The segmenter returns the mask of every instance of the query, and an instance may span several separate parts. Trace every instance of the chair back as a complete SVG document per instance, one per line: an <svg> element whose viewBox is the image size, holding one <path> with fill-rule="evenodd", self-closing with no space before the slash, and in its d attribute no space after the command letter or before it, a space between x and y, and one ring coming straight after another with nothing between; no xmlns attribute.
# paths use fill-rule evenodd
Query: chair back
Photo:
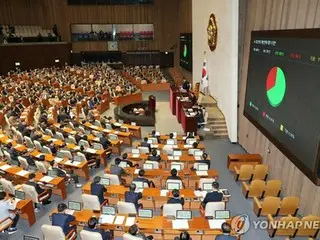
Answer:
<svg viewBox="0 0 320 240"><path fill-rule="evenodd" d="M35 161L35 164L38 170L42 173L46 174L47 173L47 169L44 164L44 163L39 161Z"/></svg>
<svg viewBox="0 0 320 240"><path fill-rule="evenodd" d="M46 146L45 147L44 145L42 149L43 153L49 154L52 154L52 152L50 148Z"/></svg>
<svg viewBox="0 0 320 240"><path fill-rule="evenodd" d="M149 153L149 148L147 147L138 147L140 153Z"/></svg>
<svg viewBox="0 0 320 240"><path fill-rule="evenodd" d="M110 179L110 185L120 185L120 181L118 176L114 174L104 174L104 176L102 177Z"/></svg>
<svg viewBox="0 0 320 240"><path fill-rule="evenodd" d="M266 185L265 191L263 196L265 197L272 196L279 197L281 190L281 181L279 180L269 180Z"/></svg>
<svg viewBox="0 0 320 240"><path fill-rule="evenodd" d="M89 148L90 146L88 141L82 139L79 141L79 145L83 145L84 147Z"/></svg>
<svg viewBox="0 0 320 240"><path fill-rule="evenodd" d="M86 209L96 211L100 211L101 209L101 208L98 196L94 195L86 194L82 194L83 209Z"/></svg>
<svg viewBox="0 0 320 240"><path fill-rule="evenodd" d="M280 198L276 197L266 197L263 201L261 205L262 205L261 213L260 214L264 216L268 214L275 215L277 212L280 206Z"/></svg>
<svg viewBox="0 0 320 240"><path fill-rule="evenodd" d="M180 165L180 169L183 170L184 168L184 163L182 162L171 162L170 164L170 168L171 170L171 166L174 165Z"/></svg>
<svg viewBox="0 0 320 240"><path fill-rule="evenodd" d="M6 157L7 161L12 162L12 161L10 153L9 153L6 151L4 151L5 159Z"/></svg>
<svg viewBox="0 0 320 240"><path fill-rule="evenodd" d="M73 157L70 151L66 150L61 150L59 151L63 154L64 158L72 159Z"/></svg>
<svg viewBox="0 0 320 240"><path fill-rule="evenodd" d="M152 164L153 165L153 169L159 169L159 162L153 161L147 161L149 160L145 161L145 163Z"/></svg>
<svg viewBox="0 0 320 240"><path fill-rule="evenodd" d="M268 173L268 165L260 164L258 166L257 164L254 168L252 179L253 180L257 179L261 180L265 180Z"/></svg>
<svg viewBox="0 0 320 240"><path fill-rule="evenodd" d="M64 141L64 137L62 133L60 132L56 132L56 138L61 140Z"/></svg>
<svg viewBox="0 0 320 240"><path fill-rule="evenodd" d="M26 136L24 136L24 140L26 141L26 144L28 148L34 148L35 147L30 137Z"/></svg>
<svg viewBox="0 0 320 240"><path fill-rule="evenodd" d="M21 166L24 170L28 170L29 166L29 165L26 159L20 156L18 156L18 161L19 161Z"/></svg>
<svg viewBox="0 0 320 240"><path fill-rule="evenodd" d="M101 122L99 120L95 120L94 123L95 126L101 127Z"/></svg>
<svg viewBox="0 0 320 240"><path fill-rule="evenodd" d="M36 190L35 191L35 187L27 184L23 184L22 187L23 192L25 192L26 196L26 198L31 199L34 203L38 203L39 202L38 199L38 194Z"/></svg>
<svg viewBox="0 0 320 240"><path fill-rule="evenodd" d="M215 211L218 210L225 210L225 202L221 201L222 202L208 202L205 207L205 216L208 217L213 217L214 219L215 215Z"/></svg>
<svg viewBox="0 0 320 240"><path fill-rule="evenodd" d="M178 210L182 210L183 208L181 204L176 204L178 203L171 204L167 203L163 205L163 210L162 215L165 216L172 216L176 217L177 213Z"/></svg>
<svg viewBox="0 0 320 240"><path fill-rule="evenodd" d="M17 131L16 134L17 138L19 143L22 144L24 139L24 138L21 132L19 131Z"/></svg>
<svg viewBox="0 0 320 240"><path fill-rule="evenodd" d="M87 230L82 230L80 233L81 240L103 240L103 239L100 233L96 232L86 231Z"/></svg>
<svg viewBox="0 0 320 240"><path fill-rule="evenodd" d="M68 138L71 143L76 144L77 144L77 142L75 138L76 137L74 137L70 135L69 134Z"/></svg>
<svg viewBox="0 0 320 240"><path fill-rule="evenodd" d="M125 233L123 236L123 240L141 240L141 238L136 237L129 234L130 233Z"/></svg>
<svg viewBox="0 0 320 240"><path fill-rule="evenodd" d="M121 214L137 214L137 211L135 205L132 203L125 202L121 201L118 201L117 204L118 213Z"/></svg>
<svg viewBox="0 0 320 240"><path fill-rule="evenodd" d="M276 231L275 236L293 236L295 233L297 229L294 227L289 227L289 228L286 226L292 226L296 225L295 222L299 221L300 220L296 217L288 216L286 217L282 217L278 220L274 220L279 222L276 225ZM268 231L270 231L269 229Z"/></svg>
<svg viewBox="0 0 320 240"><path fill-rule="evenodd" d="M53 137L54 135L52 131L50 130L52 129L45 129L45 134L50 136Z"/></svg>
<svg viewBox="0 0 320 240"><path fill-rule="evenodd" d="M33 141L35 147L38 151L42 152L42 147L40 142L36 140Z"/></svg>
<svg viewBox="0 0 320 240"><path fill-rule="evenodd" d="M77 152L77 156L81 157L82 161L87 161L85 154L81 153L82 152Z"/></svg>
<svg viewBox="0 0 320 240"><path fill-rule="evenodd" d="M319 216L315 216L309 215L310 216L306 216L301 219L302 223L298 229L296 236L301 237L309 237L316 238L318 234L320 228L315 226L319 226L320 217ZM311 226L309 227L304 227L306 226Z"/></svg>
<svg viewBox="0 0 320 240"><path fill-rule="evenodd" d="M3 187L4 192L14 195L15 195L15 190L14 186L12 182L3 178L1 179L0 180L1 184Z"/></svg>
<svg viewBox="0 0 320 240"><path fill-rule="evenodd" d="M287 196L289 197L285 197L281 202L280 207L278 214L281 215L290 215L288 214L295 216L297 211L298 211L300 200L298 197L292 196Z"/></svg>
<svg viewBox="0 0 320 240"><path fill-rule="evenodd" d="M66 237L61 227L57 226L54 226L45 224L43 225L42 225L41 229L43 233L44 237L45 240L65 240L66 238Z"/></svg>
<svg viewBox="0 0 320 240"><path fill-rule="evenodd" d="M251 179L253 172L253 166L251 165L241 165L240 170L239 176L238 180L246 181Z"/></svg>
<svg viewBox="0 0 320 240"><path fill-rule="evenodd" d="M250 185L249 188L248 198L249 197L259 197L257 198L261 197L265 189L265 181L261 180L253 180Z"/></svg>

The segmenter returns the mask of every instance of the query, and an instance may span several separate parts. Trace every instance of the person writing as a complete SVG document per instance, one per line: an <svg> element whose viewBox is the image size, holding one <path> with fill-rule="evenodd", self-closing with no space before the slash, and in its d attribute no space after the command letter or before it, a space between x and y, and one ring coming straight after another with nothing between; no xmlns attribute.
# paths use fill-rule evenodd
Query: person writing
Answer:
<svg viewBox="0 0 320 240"><path fill-rule="evenodd" d="M88 220L87 225L89 226L85 226L84 229L86 231L99 233L101 236L102 240L112 240L113 238L112 234L113 235L110 231L106 231L103 229L98 227L98 219L94 217L92 217Z"/></svg>

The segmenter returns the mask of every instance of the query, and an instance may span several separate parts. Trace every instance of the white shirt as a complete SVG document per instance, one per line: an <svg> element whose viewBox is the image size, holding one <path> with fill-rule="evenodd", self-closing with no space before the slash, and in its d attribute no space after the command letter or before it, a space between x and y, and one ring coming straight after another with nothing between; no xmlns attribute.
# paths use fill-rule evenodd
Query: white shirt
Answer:
<svg viewBox="0 0 320 240"><path fill-rule="evenodd" d="M12 211L16 209L16 202L12 202L11 200L1 200L0 203L0 222L9 217L12 218L16 215L8 211L10 210Z"/></svg>

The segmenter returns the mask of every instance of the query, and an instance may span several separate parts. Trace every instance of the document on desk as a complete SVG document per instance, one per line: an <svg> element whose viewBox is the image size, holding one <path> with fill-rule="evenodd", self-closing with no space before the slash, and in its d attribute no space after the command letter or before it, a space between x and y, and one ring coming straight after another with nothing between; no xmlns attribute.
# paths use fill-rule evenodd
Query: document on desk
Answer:
<svg viewBox="0 0 320 240"><path fill-rule="evenodd" d="M135 158L139 158L140 156L140 154L132 154L132 157Z"/></svg>
<svg viewBox="0 0 320 240"><path fill-rule="evenodd" d="M18 148L22 146L21 144L18 144L14 146L14 148Z"/></svg>
<svg viewBox="0 0 320 240"><path fill-rule="evenodd" d="M125 217L126 216L117 216L114 222L115 225L119 225L123 224Z"/></svg>
<svg viewBox="0 0 320 240"><path fill-rule="evenodd" d="M55 157L54 160L55 162L60 163L63 159L64 158Z"/></svg>
<svg viewBox="0 0 320 240"><path fill-rule="evenodd" d="M17 172L16 175L23 176L27 175L28 173L29 175L29 172L25 170L20 170L22 171Z"/></svg>
<svg viewBox="0 0 320 240"><path fill-rule="evenodd" d="M135 219L137 218L133 217L127 217L126 220L125 226L129 227L135 224Z"/></svg>
<svg viewBox="0 0 320 240"><path fill-rule="evenodd" d="M196 171L197 176L208 176L208 171Z"/></svg>
<svg viewBox="0 0 320 240"><path fill-rule="evenodd" d="M211 229L221 229L222 224L226 222L226 220L220 220L210 219L212 220L208 220L210 228Z"/></svg>
<svg viewBox="0 0 320 240"><path fill-rule="evenodd" d="M72 149L74 150L80 150L80 146L77 146Z"/></svg>
<svg viewBox="0 0 320 240"><path fill-rule="evenodd" d="M168 160L174 160L174 157L172 156L168 156Z"/></svg>
<svg viewBox="0 0 320 240"><path fill-rule="evenodd" d="M3 138L5 135L4 134L0 134L0 138Z"/></svg>
<svg viewBox="0 0 320 240"><path fill-rule="evenodd" d="M86 152L94 154L96 153L96 150L91 148L87 148L86 151Z"/></svg>
<svg viewBox="0 0 320 240"><path fill-rule="evenodd" d="M53 178L49 176L45 176L41 178L40 181L42 182L46 182L47 183L53 180Z"/></svg>
<svg viewBox="0 0 320 240"><path fill-rule="evenodd" d="M75 211L73 210L67 209L66 208L65 213L69 215L73 215Z"/></svg>
<svg viewBox="0 0 320 240"><path fill-rule="evenodd" d="M191 145L186 144L185 143L184 148L191 148L193 146Z"/></svg>
<svg viewBox="0 0 320 240"><path fill-rule="evenodd" d="M113 215L100 215L100 223L103 224L112 224L115 218L115 216Z"/></svg>
<svg viewBox="0 0 320 240"><path fill-rule="evenodd" d="M103 132L109 133L111 130L107 129L103 129Z"/></svg>
<svg viewBox="0 0 320 240"><path fill-rule="evenodd" d="M172 223L172 228L175 229L189 229L189 227L188 220L173 220Z"/></svg>
<svg viewBox="0 0 320 240"><path fill-rule="evenodd" d="M160 192L160 196L164 196L163 197L167 196L167 195L169 191L170 190L163 189L165 190L161 190Z"/></svg>
<svg viewBox="0 0 320 240"><path fill-rule="evenodd" d="M1 165L0 169L4 171L5 171L11 168L13 166L11 166L7 164L6 164L2 166Z"/></svg>

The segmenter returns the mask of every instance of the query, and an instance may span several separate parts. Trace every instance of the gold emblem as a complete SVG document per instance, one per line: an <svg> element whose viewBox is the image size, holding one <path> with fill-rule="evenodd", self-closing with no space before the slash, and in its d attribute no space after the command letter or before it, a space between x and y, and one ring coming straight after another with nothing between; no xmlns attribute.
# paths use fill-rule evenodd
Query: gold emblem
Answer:
<svg viewBox="0 0 320 240"><path fill-rule="evenodd" d="M216 49L217 43L217 34L218 36L217 24L216 19L214 14L211 14L209 20L208 26L207 28L208 40L208 44L211 51L214 51Z"/></svg>

